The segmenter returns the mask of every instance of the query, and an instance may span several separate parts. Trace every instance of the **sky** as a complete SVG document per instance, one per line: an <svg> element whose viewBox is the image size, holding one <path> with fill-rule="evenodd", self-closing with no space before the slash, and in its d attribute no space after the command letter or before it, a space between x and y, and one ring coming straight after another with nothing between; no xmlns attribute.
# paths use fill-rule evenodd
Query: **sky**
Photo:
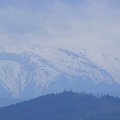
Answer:
<svg viewBox="0 0 120 120"><path fill-rule="evenodd" d="M31 48L35 46L39 46L40 48L55 47L59 47L71 49L75 50L79 50L84 48L88 48L95 47L111 52L114 54L118 55L120 50L120 0L0 0L0 49L11 48L17 48L24 49Z"/></svg>

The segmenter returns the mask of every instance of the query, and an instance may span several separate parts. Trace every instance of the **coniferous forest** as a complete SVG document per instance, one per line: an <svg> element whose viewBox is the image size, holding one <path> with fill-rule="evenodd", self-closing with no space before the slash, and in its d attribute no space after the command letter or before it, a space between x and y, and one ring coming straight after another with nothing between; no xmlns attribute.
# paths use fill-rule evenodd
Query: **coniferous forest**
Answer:
<svg viewBox="0 0 120 120"><path fill-rule="evenodd" d="M110 95L95 96L91 94L87 94L81 93L80 94L72 92L73 91L67 92L69 91L64 91L63 93L55 94L51 94L39 97L32 100L23 102L15 105L13 105L6 107L0 109L0 120L120 120L120 98L116 97L108 96Z"/></svg>

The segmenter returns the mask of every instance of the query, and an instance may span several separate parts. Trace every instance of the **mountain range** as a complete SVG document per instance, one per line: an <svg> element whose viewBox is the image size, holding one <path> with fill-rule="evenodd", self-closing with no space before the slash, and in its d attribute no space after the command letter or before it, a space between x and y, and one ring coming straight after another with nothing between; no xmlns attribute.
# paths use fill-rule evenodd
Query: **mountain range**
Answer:
<svg viewBox="0 0 120 120"><path fill-rule="evenodd" d="M9 51L1 50L0 53L0 97L11 98L24 98L26 99L35 97L49 93L55 93L63 91L64 89L68 90L72 90L77 92L81 92L102 94L120 95L119 90L120 92L120 74L119 76L120 68L120 59L112 56L112 55L107 53L103 53L96 49L88 50L90 51L84 50L79 51L81 52L74 52L71 50L69 50L61 48L52 48L40 49L36 47L30 50L20 51Z"/></svg>

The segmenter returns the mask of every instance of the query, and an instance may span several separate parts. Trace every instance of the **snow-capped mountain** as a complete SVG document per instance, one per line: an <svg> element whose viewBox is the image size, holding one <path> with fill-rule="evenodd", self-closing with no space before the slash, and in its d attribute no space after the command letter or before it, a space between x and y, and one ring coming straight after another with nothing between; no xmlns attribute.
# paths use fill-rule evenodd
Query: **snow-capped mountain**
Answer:
<svg viewBox="0 0 120 120"><path fill-rule="evenodd" d="M103 51L95 47L93 47L88 50L84 50L83 53L86 57L87 56L88 59L92 61L100 67L104 69L104 70L109 72L112 76L116 82L120 83L120 58L113 55L114 54L109 54L105 51Z"/></svg>
<svg viewBox="0 0 120 120"><path fill-rule="evenodd" d="M53 92L57 92L62 91L65 89L71 89L75 91L81 92L81 91L85 92L104 93L108 93L106 92L118 94L117 93L120 89L119 81L117 77L115 77L117 73L118 72L111 71L107 69L110 64L111 60L107 65L106 63L106 68L104 65L98 64L97 60L96 59L92 59L92 55L86 51L85 54L81 53L75 53L68 50L63 49L59 48L51 48L43 49L35 48L30 50L22 52L10 52L4 51L0 52L0 95L2 96L23 97L34 97L43 94ZM109 59L109 57L101 55L105 58L103 59ZM115 57L116 63L120 60L118 60ZM110 58L110 60L114 59Z"/></svg>

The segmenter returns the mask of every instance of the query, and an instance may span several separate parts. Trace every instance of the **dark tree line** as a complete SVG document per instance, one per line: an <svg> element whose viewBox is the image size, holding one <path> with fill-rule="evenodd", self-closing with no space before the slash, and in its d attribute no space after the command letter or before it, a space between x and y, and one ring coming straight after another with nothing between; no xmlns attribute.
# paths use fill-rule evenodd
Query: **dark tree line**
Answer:
<svg viewBox="0 0 120 120"><path fill-rule="evenodd" d="M87 94L81 93L82 94L75 93L71 91L64 91L63 93L55 94L51 94L47 95L28 101L23 102L19 104L13 105L3 108L0 109L0 120L120 120L120 98L116 97L113 97L108 95L104 95L97 97L91 94Z"/></svg>

